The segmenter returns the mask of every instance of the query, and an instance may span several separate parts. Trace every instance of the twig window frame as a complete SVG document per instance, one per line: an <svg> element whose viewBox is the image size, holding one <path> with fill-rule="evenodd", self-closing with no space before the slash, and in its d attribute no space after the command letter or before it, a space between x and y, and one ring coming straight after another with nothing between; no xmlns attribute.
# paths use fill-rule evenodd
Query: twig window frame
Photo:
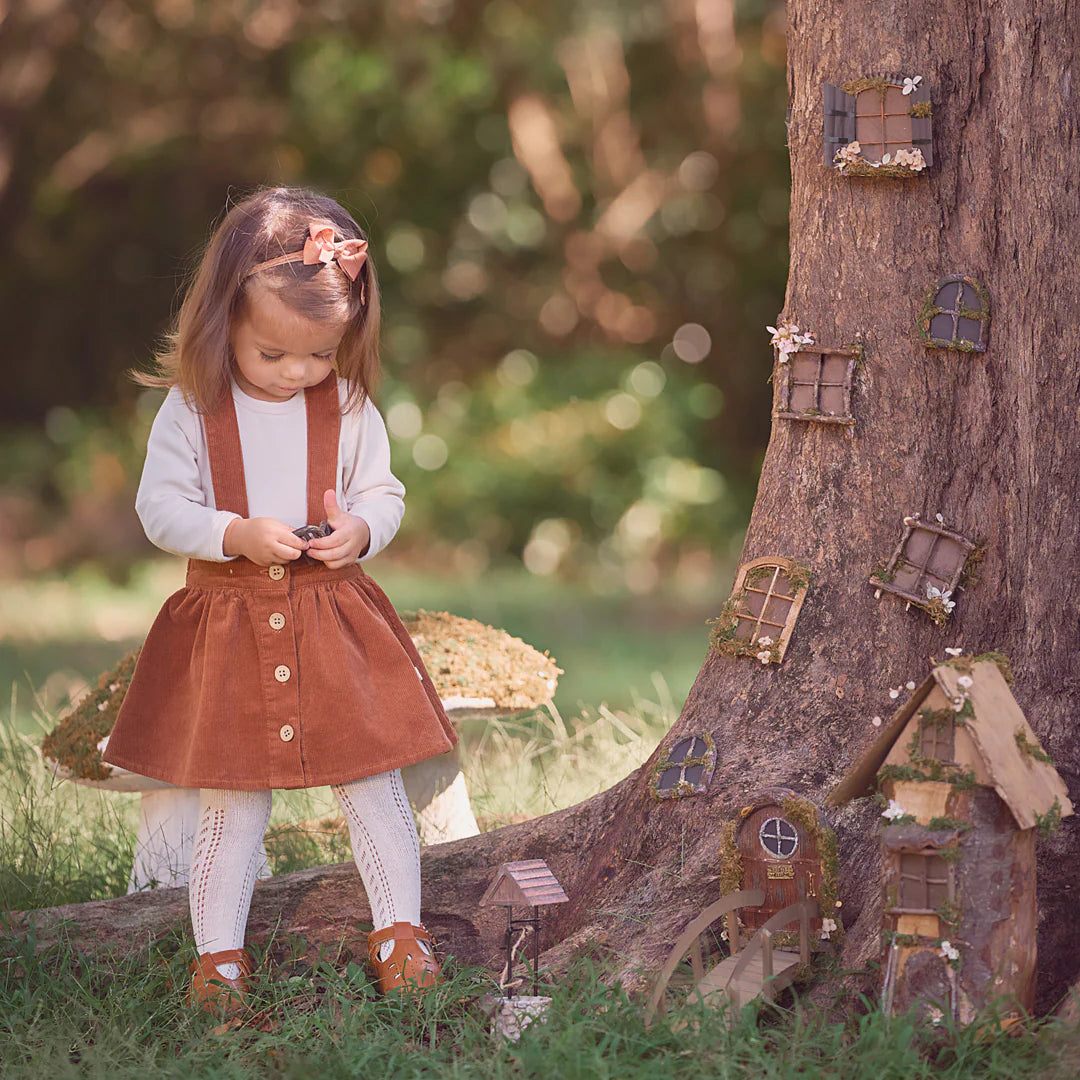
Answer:
<svg viewBox="0 0 1080 1080"><path fill-rule="evenodd" d="M890 592L920 607L925 607L928 601L925 591L926 583L936 583L943 593L953 594L959 584L967 557L975 548L975 544L961 535L940 525L922 522L913 525L905 524L903 533L884 571L884 576L871 575L869 582L879 591ZM962 555L958 563L948 578L929 572L928 568L940 538L946 538L960 546ZM932 534L934 538L927 551L925 558L921 563L906 557L905 553L910 540L915 533L920 531ZM892 579L901 563L918 570L915 589L910 590L896 585Z"/></svg>
<svg viewBox="0 0 1080 1080"><path fill-rule="evenodd" d="M862 349L858 347L828 347L815 345L801 347L789 355L790 359L784 363L776 362L779 372L777 405L772 415L777 418L852 426L856 423L852 414L851 401L855 370L862 356ZM840 389L842 398L842 413L826 413L821 411L822 387ZM816 354L819 358L816 379L806 380L797 378L795 368L800 356L805 357ZM796 389L801 386L814 386L814 403L813 409L800 411L791 406ZM839 357L846 361L841 380L824 380L829 357Z"/></svg>
<svg viewBox="0 0 1080 1080"><path fill-rule="evenodd" d="M658 800L673 799L707 793L716 764L716 754L715 741L709 733L704 732L682 737L672 745L656 765L649 783L649 790L652 796ZM679 776L671 783L660 784L662 779L677 772ZM687 775L689 770L694 770L689 779ZM698 749L699 742L705 749Z"/></svg>
<svg viewBox="0 0 1080 1080"><path fill-rule="evenodd" d="M919 739L919 757L939 761L946 764L955 764L955 736L956 724L955 717L951 716L942 719L934 718L920 718Z"/></svg>
<svg viewBox="0 0 1080 1080"><path fill-rule="evenodd" d="M760 636L773 637L772 654L769 662L780 663L783 659L806 594L806 585L796 586L791 584L791 574L798 568L795 560L781 556L764 556L743 564L739 569L732 595L735 604L733 615L737 622L753 621L755 629L751 638L740 638L736 630L736 637L748 646L748 655L754 655ZM763 619L773 598L784 602L791 601L783 623ZM768 584L765 589L757 588L754 582L754 571L766 568L773 569L772 575L768 575ZM754 614L748 605L743 609L748 594L764 595L760 613ZM792 593L785 595L775 592L775 586L782 574ZM762 628L766 626L777 634L763 633ZM747 577L751 576L751 583L747 584Z"/></svg>
<svg viewBox="0 0 1080 1080"><path fill-rule="evenodd" d="M893 853L897 887L896 892L896 904L888 908L891 914L938 915L942 904L952 905L955 901L955 883L952 865L935 849L917 849L902 849ZM931 893L932 886L938 889L936 896ZM938 904L930 903L939 896ZM918 873L911 872L917 865ZM905 882L912 882L906 889Z"/></svg>
<svg viewBox="0 0 1080 1080"><path fill-rule="evenodd" d="M940 278L929 287L919 316L918 328L920 336L927 347L966 352L986 352L988 347L991 312L991 298L987 287L971 275L951 274ZM940 315L950 316L952 321L952 337L944 338L932 334L932 323ZM978 339L961 334L961 320L978 324ZM948 297L943 295L952 285L957 287L954 306L947 306ZM965 302L969 289L979 301L979 308L974 308Z"/></svg>

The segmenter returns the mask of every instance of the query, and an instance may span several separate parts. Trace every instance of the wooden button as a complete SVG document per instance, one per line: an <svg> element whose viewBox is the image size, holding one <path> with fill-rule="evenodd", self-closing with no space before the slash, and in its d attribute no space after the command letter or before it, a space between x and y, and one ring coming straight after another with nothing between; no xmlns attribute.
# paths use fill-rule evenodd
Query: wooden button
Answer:
<svg viewBox="0 0 1080 1080"><path fill-rule="evenodd" d="M268 620L270 627L276 630L281 630L286 624L286 619L283 613L275 612L270 615Z"/></svg>
<svg viewBox="0 0 1080 1080"><path fill-rule="evenodd" d="M280 728L279 735L283 742L291 742L295 735L294 729L290 724L285 724Z"/></svg>
<svg viewBox="0 0 1080 1080"><path fill-rule="evenodd" d="M273 580L281 580L285 575L285 567L279 564L271 564L268 568L269 577Z"/></svg>
<svg viewBox="0 0 1080 1080"><path fill-rule="evenodd" d="M287 682L291 676L291 671L289 667L283 664L275 668L274 675L276 680L282 683Z"/></svg>

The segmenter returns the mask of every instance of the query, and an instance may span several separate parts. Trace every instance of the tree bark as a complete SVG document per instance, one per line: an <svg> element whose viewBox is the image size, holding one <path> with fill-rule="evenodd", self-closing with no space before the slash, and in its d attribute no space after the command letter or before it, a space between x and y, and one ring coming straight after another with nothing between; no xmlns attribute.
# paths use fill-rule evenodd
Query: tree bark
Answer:
<svg viewBox="0 0 1080 1080"><path fill-rule="evenodd" d="M1018 700L1071 791L1080 802L1080 660L1076 631L1080 597L1076 486L1080 468L1076 394L1080 383L1080 299L1070 254L1080 249L1076 62L1080 23L1065 0L1015 0L1004 9L984 0L904 0L871 10L854 0L790 0L791 269L783 318L811 331L822 346L862 342L866 354L855 378L853 438L838 426L775 419L742 559L784 554L808 565L814 576L785 658L779 666L709 653L677 722L648 765L603 794L569 810L424 852L425 918L453 955L486 962L497 958L502 927L500 914L475 906L500 861L544 857L572 900L545 913L546 963L557 969L579 951L603 947L628 986L641 987L688 920L718 896L720 831L758 787L789 786L819 805L876 734L870 718L891 712L889 689L923 677L946 647L1004 651L1013 660ZM822 165L822 85L895 71L922 76L933 98L934 166L917 179L866 180L845 177ZM986 546L979 581L957 595L957 608L943 628L889 594L876 601L868 576L894 550L904 516L919 512ZM1080 970L1080 923L1072 913L1080 880L1080 825L1074 817L1039 848L1039 1006L1050 1007ZM846 966L877 955L881 914L877 811L864 801L831 815L839 837ZM256 935L284 912L283 926L326 940L365 915L353 870L333 867L259 885L252 923ZM988 352L968 355L923 347L915 321L928 285L950 273L969 273L989 287L993 308ZM652 766L676 738L706 732L714 737L719 758L710 791L702 796L656 802L647 791ZM175 898L147 896L111 902L107 910L132 912L142 932L176 915ZM84 905L105 944L112 924L96 920L105 905ZM70 910L33 915L43 933Z"/></svg>

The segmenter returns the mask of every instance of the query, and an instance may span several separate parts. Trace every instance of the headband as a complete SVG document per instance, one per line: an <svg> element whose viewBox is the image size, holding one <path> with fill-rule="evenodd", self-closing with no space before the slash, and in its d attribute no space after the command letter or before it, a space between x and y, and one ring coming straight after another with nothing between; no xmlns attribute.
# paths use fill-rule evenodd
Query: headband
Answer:
<svg viewBox="0 0 1080 1080"><path fill-rule="evenodd" d="M306 265L335 263L353 282L357 279L367 259L368 240L350 239L334 242L334 224L324 220L317 220L309 223L309 235L305 240L303 249L274 258L256 265L244 275L245 279L262 270L287 263L302 261ZM361 282L361 303L365 298L364 282Z"/></svg>

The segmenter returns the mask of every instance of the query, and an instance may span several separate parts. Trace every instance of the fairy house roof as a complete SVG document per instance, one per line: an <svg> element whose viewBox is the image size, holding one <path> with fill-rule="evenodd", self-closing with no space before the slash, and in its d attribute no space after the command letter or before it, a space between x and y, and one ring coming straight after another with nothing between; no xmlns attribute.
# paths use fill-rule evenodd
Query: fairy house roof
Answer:
<svg viewBox="0 0 1080 1080"><path fill-rule="evenodd" d="M494 880L480 900L480 906L497 905L524 906L536 906L567 902L569 898L543 860L525 860L502 864Z"/></svg>
<svg viewBox="0 0 1080 1080"><path fill-rule="evenodd" d="M932 691L938 687L950 701L958 700L965 688L974 713L964 717L964 727L982 760L995 791L1008 806L1019 828L1026 829L1037 825L1036 817L1050 813L1057 802L1062 818L1074 812L1063 781L1045 754L1013 695L996 661L969 659L936 665L923 683L897 711L870 746L829 795L825 805L836 807L858 797L874 793L877 775L893 747ZM957 679L969 674L972 685L962 689Z"/></svg>

